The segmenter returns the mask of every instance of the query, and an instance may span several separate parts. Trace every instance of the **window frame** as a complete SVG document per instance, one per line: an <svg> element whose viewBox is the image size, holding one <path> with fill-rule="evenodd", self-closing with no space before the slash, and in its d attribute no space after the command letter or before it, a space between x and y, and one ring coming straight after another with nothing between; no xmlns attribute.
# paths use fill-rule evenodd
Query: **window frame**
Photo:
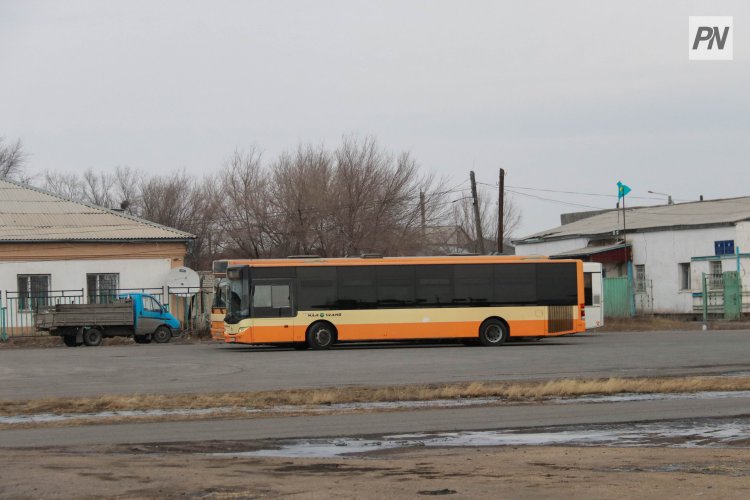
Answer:
<svg viewBox="0 0 750 500"><path fill-rule="evenodd" d="M17 289L17 310L20 312L32 312L38 309L39 305L49 305L50 301L51 283L51 274L16 274ZM45 287L44 296L32 296L32 278L44 277L46 285ZM26 287L21 286L21 280L26 280ZM25 287L25 292L21 289Z"/></svg>
<svg viewBox="0 0 750 500"><path fill-rule="evenodd" d="M692 276L691 278L692 271L690 262L684 262L678 263L679 279L679 283L678 283L680 291L692 291Z"/></svg>
<svg viewBox="0 0 750 500"><path fill-rule="evenodd" d="M117 299L120 281L120 273L86 273L86 281L87 293L86 297L89 304L97 304L110 303ZM110 277L115 276L115 288L110 288L102 289L101 284L102 278L108 276ZM89 279L95 276L95 289L93 294L89 283ZM101 290L114 292L110 295L104 295Z"/></svg>

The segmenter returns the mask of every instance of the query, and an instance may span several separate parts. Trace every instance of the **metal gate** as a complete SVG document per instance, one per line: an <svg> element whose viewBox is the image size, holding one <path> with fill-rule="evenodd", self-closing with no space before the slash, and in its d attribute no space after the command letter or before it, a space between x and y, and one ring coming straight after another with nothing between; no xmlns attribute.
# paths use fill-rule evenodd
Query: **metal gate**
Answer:
<svg viewBox="0 0 750 500"><path fill-rule="evenodd" d="M610 278L603 278L604 314L605 317L627 317L631 316L631 309L630 305L632 293L628 277L614 277Z"/></svg>
<svg viewBox="0 0 750 500"><path fill-rule="evenodd" d="M653 287L652 280L648 279L644 279L639 283L637 284L634 295L635 307L636 314L653 314Z"/></svg>

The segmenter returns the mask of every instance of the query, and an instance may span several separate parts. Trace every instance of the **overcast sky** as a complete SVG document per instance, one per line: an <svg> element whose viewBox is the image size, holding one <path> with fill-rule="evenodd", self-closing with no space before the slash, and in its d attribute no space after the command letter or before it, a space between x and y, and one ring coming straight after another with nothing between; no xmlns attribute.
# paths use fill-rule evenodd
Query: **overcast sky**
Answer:
<svg viewBox="0 0 750 500"><path fill-rule="evenodd" d="M125 165L160 174L182 168L198 175L219 168L236 148L260 147L269 158L304 141L335 146L344 134L374 135L387 149L411 151L423 168L461 183L473 168L480 182L495 184L500 166L506 168L509 189L535 196L595 207L613 207L617 198L548 192L543 189L615 195L618 179L633 187L631 204L659 202L636 199L653 189L683 200L750 195L750 1L657 2L465 1L173 1L0 1L0 136L24 140L30 170L80 171ZM735 38L733 61L688 61L688 15L733 15ZM516 237L560 224L559 213L585 209L515 194L524 218Z"/></svg>

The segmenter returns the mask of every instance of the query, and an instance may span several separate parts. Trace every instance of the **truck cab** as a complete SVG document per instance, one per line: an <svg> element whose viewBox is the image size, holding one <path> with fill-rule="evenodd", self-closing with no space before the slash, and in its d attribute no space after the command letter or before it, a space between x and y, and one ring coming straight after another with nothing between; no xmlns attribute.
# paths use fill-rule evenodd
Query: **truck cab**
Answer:
<svg viewBox="0 0 750 500"><path fill-rule="evenodd" d="M156 298L151 295L143 293L128 293L119 295L119 299L128 299L132 300L133 306L133 330L134 336L137 342L147 343L152 339L158 342L166 342L171 338L172 332L179 329L180 323L168 310L167 306L161 304Z"/></svg>

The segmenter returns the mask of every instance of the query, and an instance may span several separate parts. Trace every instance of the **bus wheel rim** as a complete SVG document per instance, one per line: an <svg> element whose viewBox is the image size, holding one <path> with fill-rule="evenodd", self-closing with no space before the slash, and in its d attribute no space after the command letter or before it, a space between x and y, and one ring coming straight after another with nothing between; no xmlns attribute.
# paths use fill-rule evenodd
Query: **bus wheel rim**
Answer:
<svg viewBox="0 0 750 500"><path fill-rule="evenodd" d="M321 328L316 332L315 336L317 341L319 345L324 345L322 346L328 345L331 341L331 334L326 328Z"/></svg>
<svg viewBox="0 0 750 500"><path fill-rule="evenodd" d="M492 343L497 342L501 340L503 335L501 327L497 325L489 325L485 331L485 335L488 341Z"/></svg>

